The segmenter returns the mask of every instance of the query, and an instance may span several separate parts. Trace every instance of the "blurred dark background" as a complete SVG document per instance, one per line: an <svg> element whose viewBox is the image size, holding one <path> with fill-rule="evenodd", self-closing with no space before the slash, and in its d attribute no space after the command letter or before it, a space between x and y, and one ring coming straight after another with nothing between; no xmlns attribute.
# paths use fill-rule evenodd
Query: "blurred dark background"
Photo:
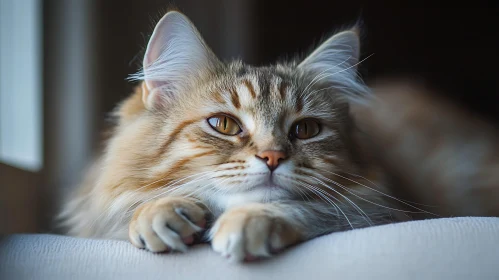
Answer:
<svg viewBox="0 0 499 280"><path fill-rule="evenodd" d="M217 55L225 59L239 57L250 64L259 65L271 63L287 56L308 51L312 45L339 28L353 24L359 19L363 21L364 31L363 55L375 54L360 66L364 77L368 81L388 75L412 76L420 78L454 98L486 114L496 116L497 87L498 43L495 37L498 33L499 1L467 1L461 5L455 3L451 5L430 1L374 1L266 1L262 0L240 1L178 1L174 4L193 21ZM155 23L168 6L167 1L161 0L140 1L124 0L120 1L97 1L95 17L96 32L95 37L100 86L103 112L110 111L117 101L131 91L133 85L124 81L128 74L133 73L140 66L143 49Z"/></svg>
<svg viewBox="0 0 499 280"><path fill-rule="evenodd" d="M364 37L363 55L375 54L360 66L364 77L368 82L383 76L394 75L418 77L454 98L484 113L496 116L497 87L498 43L495 37L498 33L499 1L467 1L461 5L455 3L451 5L430 1L371 1L265 1L261 0L243 1L180 1L175 2L176 6L190 17L213 49L221 57L227 59L238 57L251 64L258 65L267 64L298 52L305 52L322 38L340 28L353 24L359 19L363 21ZM142 59L141 52L152 30L153 23L168 6L165 1L142 1L124 0L117 5L114 1L98 1L96 11L98 64L104 93L102 107L106 111L110 110L118 99L130 91L132 85L122 81L127 75L136 71Z"/></svg>
<svg viewBox="0 0 499 280"><path fill-rule="evenodd" d="M34 184L35 192L6 210L7 215L32 221L20 226L9 226L5 231L34 231L44 228L57 205L57 198L63 190L69 188L79 181L79 175L99 146L100 131L106 127L106 117L116 104L131 92L135 84L126 81L127 76L139 69L144 48L156 22L172 3L190 18L217 55L223 59L240 58L253 65L264 65L308 50L325 36L340 28L351 25L360 19L363 23L363 57L375 53L360 66L361 74L368 84L387 77L408 77L419 80L458 103L491 120L499 120L497 71L499 46L497 41L499 8L497 1L467 1L460 5L456 1L446 4L435 1L352 1L214 0L210 1L178 0L173 3L165 0L93 0L81 1L41 0L43 48L43 138L44 164L42 170L30 175L5 165L0 165L5 175L1 183L15 185L20 192L19 184ZM32 205L28 208L21 205Z"/></svg>

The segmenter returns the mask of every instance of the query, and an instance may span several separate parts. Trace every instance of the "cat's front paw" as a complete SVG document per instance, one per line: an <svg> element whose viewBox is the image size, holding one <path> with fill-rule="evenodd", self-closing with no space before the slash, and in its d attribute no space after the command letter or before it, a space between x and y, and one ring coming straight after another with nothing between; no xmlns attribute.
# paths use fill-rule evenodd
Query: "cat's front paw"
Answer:
<svg viewBox="0 0 499 280"><path fill-rule="evenodd" d="M228 258L233 261L249 261L261 258L269 257L274 253L279 251L290 245L294 244L301 240L301 235L297 229L289 220L285 219L283 213L278 213L271 206L264 204L249 204L244 206L231 209L221 215L211 230L212 244L213 250Z"/></svg>
<svg viewBox="0 0 499 280"><path fill-rule="evenodd" d="M206 225L206 211L192 199L185 198L165 197L144 204L137 208L131 221L129 227L129 237L132 244L139 248L144 248L152 252L164 252L173 250L182 252L187 250L187 245L192 244L194 240L194 234L203 230Z"/></svg>

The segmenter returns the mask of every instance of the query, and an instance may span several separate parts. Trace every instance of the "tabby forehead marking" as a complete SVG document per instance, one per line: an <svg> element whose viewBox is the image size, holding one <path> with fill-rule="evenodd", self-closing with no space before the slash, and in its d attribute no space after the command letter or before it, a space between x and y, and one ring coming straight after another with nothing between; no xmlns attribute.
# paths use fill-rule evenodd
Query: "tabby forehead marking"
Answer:
<svg viewBox="0 0 499 280"><path fill-rule="evenodd" d="M216 102L217 101L219 103L223 104L227 103L226 102L223 96L222 95L219 91L215 91L214 93L213 91L213 96Z"/></svg>
<svg viewBox="0 0 499 280"><path fill-rule="evenodd" d="M271 92L271 94L274 98L274 100L282 100L280 90L280 84L282 83L282 79L279 77L272 77L270 82L270 86L269 89Z"/></svg>
<svg viewBox="0 0 499 280"><path fill-rule="evenodd" d="M246 78L243 82L244 84L247 88L252 98L255 99L256 97L256 93L252 83L247 79Z"/></svg>
<svg viewBox="0 0 499 280"><path fill-rule="evenodd" d="M286 98L286 93L288 86L286 82L285 81L281 81L279 89L280 96L282 100L285 100Z"/></svg>
<svg viewBox="0 0 499 280"><path fill-rule="evenodd" d="M297 95L295 102L296 111L299 113L302 112L303 108L304 104L303 106L303 100L301 95Z"/></svg>
<svg viewBox="0 0 499 280"><path fill-rule="evenodd" d="M236 86L236 90L238 94L240 103L241 103L243 108L249 108L253 107L252 105L256 102L258 97L257 96L255 90L252 86L248 87L247 83L251 83L248 79L244 80Z"/></svg>
<svg viewBox="0 0 499 280"><path fill-rule="evenodd" d="M236 89L235 88L231 88L229 91L230 93L231 101L234 107L237 109L241 108L241 104L240 102L238 93Z"/></svg>

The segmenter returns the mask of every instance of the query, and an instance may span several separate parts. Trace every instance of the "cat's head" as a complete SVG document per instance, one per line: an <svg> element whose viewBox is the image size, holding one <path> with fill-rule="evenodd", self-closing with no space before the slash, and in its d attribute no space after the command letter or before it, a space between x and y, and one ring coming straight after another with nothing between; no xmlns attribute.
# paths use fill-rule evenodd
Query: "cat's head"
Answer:
<svg viewBox="0 0 499 280"><path fill-rule="evenodd" d="M359 38L355 29L337 33L322 44L304 60L262 67L252 67L238 61L226 63L220 61L211 51L190 21L181 13L169 12L158 23L147 46L142 71L133 77L143 81L140 97L133 97L123 104L120 113L123 120L108 149L131 175L141 178L146 189L164 194L173 193L198 196L223 208L235 204L247 202L258 202L304 197L312 192L317 197L335 175L354 170L353 149L350 140L349 100L367 94L367 88L358 80L356 68L359 58Z"/></svg>

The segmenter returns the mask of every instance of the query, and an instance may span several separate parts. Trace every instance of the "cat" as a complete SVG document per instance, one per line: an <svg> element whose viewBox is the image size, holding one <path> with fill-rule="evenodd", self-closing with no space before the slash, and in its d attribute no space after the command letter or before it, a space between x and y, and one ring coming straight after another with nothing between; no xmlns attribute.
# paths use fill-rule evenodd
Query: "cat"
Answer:
<svg viewBox="0 0 499 280"><path fill-rule="evenodd" d="M210 241L214 251L234 261L242 261L268 257L290 246L328 233L407 220L407 211L399 205L405 205L415 212L419 209L390 195L384 185L384 175L372 160L370 151L357 144L362 135L358 134L350 114L350 105L368 100L370 91L357 74L360 50L358 28L354 27L337 33L325 41L304 59L260 67L249 66L240 61L222 62L213 54L189 19L178 11L169 11L157 24L148 43L143 62L143 69L132 78L141 82L134 93L118 105L114 113L117 123L100 157L92 164L81 185L63 207L59 216L68 235L96 238L129 239L134 246L153 252L186 251L200 236Z"/></svg>

